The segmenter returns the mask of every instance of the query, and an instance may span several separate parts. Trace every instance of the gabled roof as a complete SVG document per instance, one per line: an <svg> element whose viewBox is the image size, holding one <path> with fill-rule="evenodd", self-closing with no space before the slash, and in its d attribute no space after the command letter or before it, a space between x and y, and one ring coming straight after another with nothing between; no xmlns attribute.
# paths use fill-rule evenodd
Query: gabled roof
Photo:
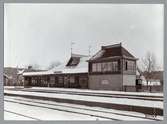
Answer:
<svg viewBox="0 0 167 124"><path fill-rule="evenodd" d="M75 66L67 66L67 63L66 62L61 64L58 66L51 69L47 71L31 72L25 72L24 71L23 76L33 76L44 75L59 74L69 74L84 73L88 73L88 64L87 60L89 60L89 57L84 55L73 54L70 59L74 57L74 55L80 58L80 59L79 63Z"/></svg>
<svg viewBox="0 0 167 124"><path fill-rule="evenodd" d="M98 51L92 58L91 57L89 61L103 60L115 58L121 58L119 57L130 59L135 59L136 61L136 58L123 47L122 48L121 42L120 44L116 44L107 46L102 46L100 51Z"/></svg>
<svg viewBox="0 0 167 124"><path fill-rule="evenodd" d="M71 57L66 65L67 66L76 66L80 63L80 59L84 57L88 57L86 55L74 54L72 54Z"/></svg>
<svg viewBox="0 0 167 124"><path fill-rule="evenodd" d="M53 69L54 71L54 73L71 74L80 73L88 73L88 64L87 60L89 60L89 57L84 55L81 55L79 58L79 63L77 65L73 66L69 66L65 64L65 63ZM72 56L70 59L73 58Z"/></svg>

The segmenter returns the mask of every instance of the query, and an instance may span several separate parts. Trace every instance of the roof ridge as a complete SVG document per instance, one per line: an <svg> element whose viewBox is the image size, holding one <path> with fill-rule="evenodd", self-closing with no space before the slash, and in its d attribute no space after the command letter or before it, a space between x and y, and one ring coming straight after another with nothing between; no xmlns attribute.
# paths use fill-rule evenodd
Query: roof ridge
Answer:
<svg viewBox="0 0 167 124"><path fill-rule="evenodd" d="M79 54L75 54L73 53L72 52L71 57L88 57L88 55Z"/></svg>
<svg viewBox="0 0 167 124"><path fill-rule="evenodd" d="M126 48L122 47L121 48L121 54L124 55L123 50L132 57L135 58Z"/></svg>
<svg viewBox="0 0 167 124"><path fill-rule="evenodd" d="M111 45L102 46L102 49L105 49L117 47L121 47L122 45L121 41L120 43L115 44Z"/></svg>

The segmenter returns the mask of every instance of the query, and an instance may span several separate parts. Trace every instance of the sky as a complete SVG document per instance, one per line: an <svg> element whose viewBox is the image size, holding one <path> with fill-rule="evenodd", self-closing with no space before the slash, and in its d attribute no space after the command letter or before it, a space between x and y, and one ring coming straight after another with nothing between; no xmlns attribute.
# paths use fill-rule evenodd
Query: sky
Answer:
<svg viewBox="0 0 167 124"><path fill-rule="evenodd" d="M125 48L132 54L137 58L139 58L138 62L139 66L142 62L142 58L145 57L148 51L154 54L156 58L158 67L163 67L163 26L164 15L163 10L163 5L159 4L36 4L6 3L4 7L5 7L4 19L4 67L23 67L35 64L40 65L41 68L47 68L50 63L57 61L63 62L68 60L70 56L71 42L74 42L73 47L73 53L88 55L89 53L89 46L91 46L91 55L93 55L100 50L102 45L109 45L116 44L121 42L124 48Z"/></svg>

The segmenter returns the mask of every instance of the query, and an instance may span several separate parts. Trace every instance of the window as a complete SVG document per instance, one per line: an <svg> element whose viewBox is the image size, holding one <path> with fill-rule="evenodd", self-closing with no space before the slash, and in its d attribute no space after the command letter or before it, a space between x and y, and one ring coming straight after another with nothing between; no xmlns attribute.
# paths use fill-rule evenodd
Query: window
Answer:
<svg viewBox="0 0 167 124"><path fill-rule="evenodd" d="M130 70L134 72L135 72L136 68L135 66L135 62L133 61L129 61L128 66L129 66L129 70Z"/></svg>
<svg viewBox="0 0 167 124"><path fill-rule="evenodd" d="M79 58L72 58L72 62L71 62L70 66L74 66L78 64L80 60Z"/></svg>
<svg viewBox="0 0 167 124"><path fill-rule="evenodd" d="M32 85L35 85L36 83L36 81L33 77L32 79Z"/></svg>
<svg viewBox="0 0 167 124"><path fill-rule="evenodd" d="M92 72L96 72L98 70L96 68L96 64L94 62L92 65Z"/></svg>
<svg viewBox="0 0 167 124"><path fill-rule="evenodd" d="M70 83L75 83L75 79L74 76L71 76L70 79Z"/></svg>
<svg viewBox="0 0 167 124"><path fill-rule="evenodd" d="M128 62L126 60L125 65L125 70L128 70Z"/></svg>
<svg viewBox="0 0 167 124"><path fill-rule="evenodd" d="M114 61L113 63L112 61L113 69L112 71L117 72L118 70L118 61Z"/></svg>
<svg viewBox="0 0 167 124"><path fill-rule="evenodd" d="M109 62L97 63L93 63L92 66L92 72L114 72L118 71L118 61L112 61L114 62Z"/></svg>
<svg viewBox="0 0 167 124"><path fill-rule="evenodd" d="M107 70L109 73L112 69L112 65L111 67L112 63L110 62L108 62L107 65Z"/></svg>
<svg viewBox="0 0 167 124"><path fill-rule="evenodd" d="M125 70L131 71L135 72L136 71L135 62L136 61L126 61L125 64Z"/></svg>
<svg viewBox="0 0 167 124"><path fill-rule="evenodd" d="M104 72L108 71L108 63L102 63L102 71Z"/></svg>
<svg viewBox="0 0 167 124"><path fill-rule="evenodd" d="M97 63L97 72L101 72L102 70L102 68L101 63Z"/></svg>
<svg viewBox="0 0 167 124"><path fill-rule="evenodd" d="M93 63L92 66L92 72L101 72L101 63Z"/></svg>
<svg viewBox="0 0 167 124"><path fill-rule="evenodd" d="M59 84L60 83L63 83L63 77L60 76L58 79Z"/></svg>

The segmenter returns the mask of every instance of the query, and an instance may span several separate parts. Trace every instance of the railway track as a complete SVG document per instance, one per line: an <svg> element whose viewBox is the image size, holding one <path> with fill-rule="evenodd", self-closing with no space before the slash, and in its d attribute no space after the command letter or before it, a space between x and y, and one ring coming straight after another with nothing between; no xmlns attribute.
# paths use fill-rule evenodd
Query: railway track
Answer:
<svg viewBox="0 0 167 124"><path fill-rule="evenodd" d="M76 114L87 115L89 116L102 118L112 120L116 120L119 121L117 120L121 121L121 120L109 117L102 116L93 114L89 114L81 112L72 111L66 110L61 109L52 107L47 107L45 106L32 104L21 102L12 101L8 100L4 100L4 101L9 102L21 104L25 105L30 106L36 107L49 109L54 110L65 112L74 113Z"/></svg>
<svg viewBox="0 0 167 124"><path fill-rule="evenodd" d="M29 116L19 113L8 110L4 109L4 111L15 115L21 116L26 118L35 120L40 121L42 121L40 119Z"/></svg>
<svg viewBox="0 0 167 124"><path fill-rule="evenodd" d="M155 96L151 96L137 95L117 94L105 93L101 93L85 92L72 91L68 91L52 90L48 90L32 89L7 89L9 90L20 91L33 92L48 93L52 93L65 94L76 95L91 96L106 97L121 98L135 99L146 100L159 101L163 101L163 97Z"/></svg>
<svg viewBox="0 0 167 124"><path fill-rule="evenodd" d="M82 107L76 107L76 106L74 107L69 105L65 105L56 103L52 104L54 103L47 103L43 101L44 102L40 102L36 100L30 100L18 98L11 99L11 98L6 99L5 97L5 102L10 102L26 105L30 106L41 107L49 109L61 111L73 113L85 115L107 119L114 120L118 120L120 121L119 117L120 118L125 117L136 118L136 120L139 119L153 120L160 121L160 119L151 118L147 118L139 116L124 114L113 112L101 110L95 109L91 108L93 109ZM118 116L115 118L111 117L113 116ZM101 116L104 115L106 116Z"/></svg>

